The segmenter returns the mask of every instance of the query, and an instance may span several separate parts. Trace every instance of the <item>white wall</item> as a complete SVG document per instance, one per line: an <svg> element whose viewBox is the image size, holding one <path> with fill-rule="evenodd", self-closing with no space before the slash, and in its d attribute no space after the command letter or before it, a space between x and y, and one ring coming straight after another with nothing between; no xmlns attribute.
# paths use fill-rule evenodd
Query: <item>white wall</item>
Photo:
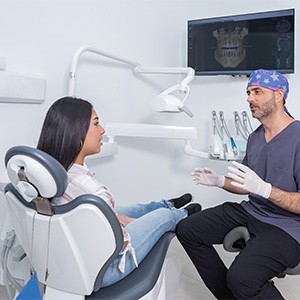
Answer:
<svg viewBox="0 0 300 300"><path fill-rule="evenodd" d="M0 55L6 58L8 71L43 75L47 80L46 100L42 105L0 103L0 172L5 170L3 160L6 151L10 146L20 144L35 144L46 112L53 101L67 94L68 74L72 55L82 45L89 45L139 62L144 66L186 66L186 38L187 20L207 17L286 8L296 8L300 6L296 0L277 1L251 1L251 5L245 5L244 1L200 0L156 0L76 0L35 0L0 0L1 17L0 22ZM152 112L148 103L151 98L177 81L178 75L133 75L130 67L117 62L90 54L84 54L79 64L77 95L92 101L104 125L108 122L137 122L186 126L195 126L199 133L199 141L194 145L202 150L206 150L212 110L223 110L229 117L234 110L248 110L245 94L246 79L235 79L226 76L202 77L195 78L191 85L191 93L188 104L194 115L193 120L184 114L165 115ZM194 167L200 165L207 165L225 173L227 163L189 157L183 154L183 142L158 140L132 139L121 138L118 156L93 161L92 166L100 180L109 186L119 203L130 203L174 196L188 191L193 193L197 201L206 207L228 200L241 200L219 190L196 186L191 182L189 174ZM296 73L289 76L291 89L287 102L288 109L296 118L300 117L296 102L299 86L299 64L296 56ZM192 267L184 265L186 276L193 276L193 280L199 280ZM175 252L186 259L179 246ZM279 283L287 286L289 279ZM292 291L300 291L297 287L293 286ZM202 295L207 295L207 291L201 290ZM296 28L300 26L296 18ZM286 292L291 288L283 287ZM296 38L296 50L299 43Z"/></svg>

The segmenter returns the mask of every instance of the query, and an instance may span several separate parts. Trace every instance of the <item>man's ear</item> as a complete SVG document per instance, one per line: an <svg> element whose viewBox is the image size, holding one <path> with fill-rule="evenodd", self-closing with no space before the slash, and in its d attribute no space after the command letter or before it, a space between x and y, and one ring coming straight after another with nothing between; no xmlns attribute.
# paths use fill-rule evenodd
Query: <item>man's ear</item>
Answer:
<svg viewBox="0 0 300 300"><path fill-rule="evenodd" d="M283 100L283 104L285 104L284 95L284 91L281 89L279 89L275 91L276 96Z"/></svg>

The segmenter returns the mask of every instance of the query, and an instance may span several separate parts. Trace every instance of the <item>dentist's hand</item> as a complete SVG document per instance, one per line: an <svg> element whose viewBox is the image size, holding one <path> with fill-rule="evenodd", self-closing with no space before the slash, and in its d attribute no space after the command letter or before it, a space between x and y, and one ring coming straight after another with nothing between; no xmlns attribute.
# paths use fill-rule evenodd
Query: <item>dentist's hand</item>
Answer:
<svg viewBox="0 0 300 300"><path fill-rule="evenodd" d="M194 172L191 173L193 181L197 184L200 184L208 186L216 186L222 188L224 185L225 181L225 177L221 175L219 175L214 171L213 170L206 167L204 168L196 168L195 167Z"/></svg>
<svg viewBox="0 0 300 300"><path fill-rule="evenodd" d="M267 183L260 178L256 173L246 166L237 162L233 161L232 164L236 167L228 167L229 171L228 176L233 179L236 180L231 182L232 185L239 188L243 189L251 193L253 193L265 198L269 198L270 196L272 187L270 183Z"/></svg>

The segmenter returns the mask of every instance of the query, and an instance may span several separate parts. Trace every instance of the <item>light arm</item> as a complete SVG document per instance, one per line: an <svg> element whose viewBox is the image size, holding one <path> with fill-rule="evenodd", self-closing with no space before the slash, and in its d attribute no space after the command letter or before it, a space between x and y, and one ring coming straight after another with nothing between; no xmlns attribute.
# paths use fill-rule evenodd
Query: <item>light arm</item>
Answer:
<svg viewBox="0 0 300 300"><path fill-rule="evenodd" d="M135 67L134 72L139 73L143 73L156 74L160 73L167 74L187 74L187 76L183 79L179 85L179 91L182 93L187 93L188 91L188 85L194 78L194 76L195 72L193 68L187 67L186 68L180 67L142 67L139 65Z"/></svg>
<svg viewBox="0 0 300 300"><path fill-rule="evenodd" d="M71 64L71 67L69 75L69 95L71 96L75 96L76 92L76 79L78 63L81 56L84 52L91 52L95 54L107 57L130 65L134 67L136 67L140 64L136 62L125 58L114 55L104 51L102 51L93 47L87 46L82 46L77 50L73 56Z"/></svg>
<svg viewBox="0 0 300 300"><path fill-rule="evenodd" d="M89 52L113 59L123 63L125 63L134 67L134 72L139 73L151 73L156 74L160 73L167 74L187 74L187 76L181 81L179 89L183 93L187 92L187 88L189 83L194 79L195 72L193 68L187 67L141 67L139 63L135 61L124 58L95 48L90 46L85 45L80 47L75 53L72 58L71 67L69 75L70 80L69 87L69 95L75 95L75 90L76 74L79 60L81 56L84 52Z"/></svg>

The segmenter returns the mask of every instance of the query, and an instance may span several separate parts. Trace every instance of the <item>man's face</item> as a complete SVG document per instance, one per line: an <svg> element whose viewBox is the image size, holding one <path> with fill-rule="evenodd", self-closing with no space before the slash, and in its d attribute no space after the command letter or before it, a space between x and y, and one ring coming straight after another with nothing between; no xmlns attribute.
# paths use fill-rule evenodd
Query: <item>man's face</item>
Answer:
<svg viewBox="0 0 300 300"><path fill-rule="evenodd" d="M261 87L257 86L252 86L247 89L247 93L248 97L247 99L253 117L261 121L269 116L274 112L278 105L276 94L279 91L275 91Z"/></svg>

